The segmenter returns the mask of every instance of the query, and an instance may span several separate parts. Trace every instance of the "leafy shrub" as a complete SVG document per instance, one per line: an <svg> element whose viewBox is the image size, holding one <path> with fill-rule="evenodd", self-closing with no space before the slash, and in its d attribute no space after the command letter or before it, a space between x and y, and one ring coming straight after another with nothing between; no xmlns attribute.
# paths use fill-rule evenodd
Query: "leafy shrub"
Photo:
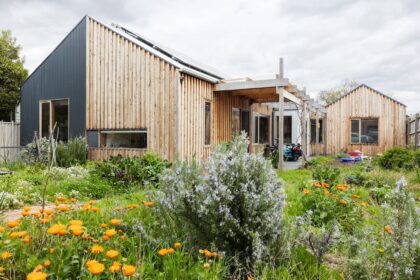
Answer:
<svg viewBox="0 0 420 280"><path fill-rule="evenodd" d="M322 183L324 182L330 185L334 185L337 181L340 175L340 171L339 169L326 164L317 164L314 169L312 175L313 179L317 181Z"/></svg>
<svg viewBox="0 0 420 280"><path fill-rule="evenodd" d="M379 165L383 168L388 169L401 169L399 168L412 169L414 166L414 157L413 152L405 148L399 147L395 147L387 150L384 153L378 160Z"/></svg>
<svg viewBox="0 0 420 280"><path fill-rule="evenodd" d="M166 161L161 159L158 155L152 153L148 153L141 157L122 157L121 155L114 157L112 157L108 160L96 163L94 172L104 178L105 178L115 185L123 185L127 186L133 184L156 184L159 180L159 176L170 164Z"/></svg>
<svg viewBox="0 0 420 280"><path fill-rule="evenodd" d="M238 256L244 264L251 265L269 254L269 244L278 238L280 234L283 208L285 204L285 196L280 179L277 176L270 163L261 156L247 153L248 141L244 134L234 138L232 144L225 148L218 147L210 157L205 170L195 162L190 164L186 162L179 163L172 169L167 170L162 178L161 187L158 193L158 201L164 214L170 217L178 227L184 230L190 237L197 239L191 243L203 246L214 246L218 249L224 251L230 256Z"/></svg>
<svg viewBox="0 0 420 280"><path fill-rule="evenodd" d="M88 147L87 143L85 139L80 137L75 138L71 139L66 143L58 143L56 150L56 155L57 165L63 167L69 167L73 165L80 164L85 164L87 160L87 151Z"/></svg>
<svg viewBox="0 0 420 280"><path fill-rule="evenodd" d="M305 163L305 168L309 168L318 166L319 165L325 165L330 164L333 160L332 158L324 156L318 156L314 158L313 158Z"/></svg>
<svg viewBox="0 0 420 280"><path fill-rule="evenodd" d="M20 151L19 155L19 159L28 164L39 163L45 164L48 163L48 158L49 142L47 138L39 138L37 144L34 139L34 141L28 144Z"/></svg>
<svg viewBox="0 0 420 280"><path fill-rule="evenodd" d="M361 223L360 214L361 207L367 206L366 202L362 201L359 194L354 189L347 185L342 184L334 185L330 185L327 183L321 183L316 181L305 186L302 191L303 195L302 200L303 212L312 211L312 223L315 225L320 227L328 224L335 220L339 222L341 226L348 231L352 231L355 225L357 225Z"/></svg>

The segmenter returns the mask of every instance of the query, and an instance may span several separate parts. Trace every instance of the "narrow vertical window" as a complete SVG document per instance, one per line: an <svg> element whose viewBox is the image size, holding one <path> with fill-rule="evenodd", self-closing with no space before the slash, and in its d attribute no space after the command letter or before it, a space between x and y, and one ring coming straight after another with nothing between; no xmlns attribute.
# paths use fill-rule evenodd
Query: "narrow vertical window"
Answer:
<svg viewBox="0 0 420 280"><path fill-rule="evenodd" d="M205 102L205 140L205 145L210 145L211 141L211 103L209 102Z"/></svg>
<svg viewBox="0 0 420 280"><path fill-rule="evenodd" d="M41 103L41 137L49 138L50 122L50 103L48 102L44 103Z"/></svg>
<svg viewBox="0 0 420 280"><path fill-rule="evenodd" d="M351 120L351 143L357 144L359 143L360 135L359 124L359 120Z"/></svg>
<svg viewBox="0 0 420 280"><path fill-rule="evenodd" d="M232 108L232 138L235 134L239 134L240 132L240 109L236 108Z"/></svg>
<svg viewBox="0 0 420 280"><path fill-rule="evenodd" d="M241 131L244 131L249 137L250 127L250 112L245 110L242 110L241 113Z"/></svg>

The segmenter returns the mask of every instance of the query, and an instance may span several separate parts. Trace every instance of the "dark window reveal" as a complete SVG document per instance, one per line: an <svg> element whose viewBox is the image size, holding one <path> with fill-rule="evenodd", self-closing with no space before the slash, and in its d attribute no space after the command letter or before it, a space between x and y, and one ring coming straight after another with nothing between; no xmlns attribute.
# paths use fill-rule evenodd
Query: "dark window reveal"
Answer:
<svg viewBox="0 0 420 280"><path fill-rule="evenodd" d="M126 148L143 149L147 149L147 130L142 130L140 131L101 131L101 147L118 148Z"/></svg>
<svg viewBox="0 0 420 280"><path fill-rule="evenodd" d="M315 144L316 142L316 119L311 119L311 136L310 134L311 143ZM323 143L323 124L322 119L319 119L319 143Z"/></svg>
<svg viewBox="0 0 420 280"><path fill-rule="evenodd" d="M41 137L49 137L50 130L56 125L54 133L54 138L57 138L58 141L62 141L66 142L69 138L69 99L63 99L61 100L55 100L41 101L41 112L40 116L41 118L41 122L40 133Z"/></svg>
<svg viewBox="0 0 420 280"><path fill-rule="evenodd" d="M351 144L378 144L378 119L352 119L351 122Z"/></svg>
<svg viewBox="0 0 420 280"><path fill-rule="evenodd" d="M264 144L269 143L269 116L255 115L253 118L253 143L256 144Z"/></svg>
<svg viewBox="0 0 420 280"><path fill-rule="evenodd" d="M205 102L205 136L204 134L205 141L204 145L210 145L211 143L211 103L209 102Z"/></svg>

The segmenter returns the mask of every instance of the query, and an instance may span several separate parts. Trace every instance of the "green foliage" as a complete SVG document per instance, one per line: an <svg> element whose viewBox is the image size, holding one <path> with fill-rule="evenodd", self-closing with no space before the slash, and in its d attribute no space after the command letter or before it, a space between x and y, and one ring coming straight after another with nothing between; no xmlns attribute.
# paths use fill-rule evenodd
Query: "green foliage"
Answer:
<svg viewBox="0 0 420 280"><path fill-rule="evenodd" d="M335 167L331 167L330 165L324 164L316 164L312 175L313 179L317 181L322 183L323 182L327 183L330 185L334 185L337 181L339 179L340 173L340 169Z"/></svg>
<svg viewBox="0 0 420 280"><path fill-rule="evenodd" d="M318 165L324 165L329 164L334 160L330 157L323 156L319 156L314 158L313 158L305 163L305 168L312 168Z"/></svg>
<svg viewBox="0 0 420 280"><path fill-rule="evenodd" d="M58 143L56 150L56 155L57 165L63 167L69 167L73 165L80 164L82 165L86 163L87 159L87 151L88 147L87 143L85 139L80 137L75 138L71 139L66 143Z"/></svg>
<svg viewBox="0 0 420 280"><path fill-rule="evenodd" d="M19 156L19 160L20 160L27 164L32 164L36 163L47 164L48 162L49 140L46 138L40 138L37 143L35 140L28 144L20 151Z"/></svg>
<svg viewBox="0 0 420 280"><path fill-rule="evenodd" d="M28 74L27 70L23 67L24 60L20 56L20 47L16 42L16 38L13 37L10 30L2 30L0 37L0 113L0 120L7 121L11 121L11 114L14 119L13 113L20 100L20 87L22 83L26 78Z"/></svg>
<svg viewBox="0 0 420 280"><path fill-rule="evenodd" d="M414 166L414 153L408 149L400 147L396 147L386 150L384 153L378 160L379 165L383 168L386 169L402 169L400 168L408 169L412 169Z"/></svg>
<svg viewBox="0 0 420 280"><path fill-rule="evenodd" d="M159 176L170 164L166 161L161 159L158 155L152 153L148 153L140 157L124 157L120 156L112 157L108 160L96 163L95 165L94 172L100 176L107 179L110 182L115 185L122 186L129 186L133 184L139 184L143 185L152 184L156 184L159 180Z"/></svg>

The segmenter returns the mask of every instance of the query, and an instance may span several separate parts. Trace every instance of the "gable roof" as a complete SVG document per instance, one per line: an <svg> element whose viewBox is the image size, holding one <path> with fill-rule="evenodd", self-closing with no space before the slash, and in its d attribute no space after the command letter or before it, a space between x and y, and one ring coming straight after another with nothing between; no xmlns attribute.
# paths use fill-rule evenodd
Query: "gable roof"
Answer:
<svg viewBox="0 0 420 280"><path fill-rule="evenodd" d="M390 100L395 102L400 105L406 107L406 105L393 98L392 98L385 94L374 89L370 87L365 84L361 84L347 93L343 95L335 101L330 104L329 104L325 107L328 107L334 104L343 98L355 92L362 87L364 87L386 98Z"/></svg>
<svg viewBox="0 0 420 280"><path fill-rule="evenodd" d="M210 67L204 67L200 65L196 62L189 58L174 51L160 45L126 28L116 24L109 25L102 22L90 16L85 16L109 29L133 43L158 57L177 68L182 72L184 72L188 74L205 80L214 83L216 83L223 79L220 74L215 74L216 71L212 70L206 70Z"/></svg>

